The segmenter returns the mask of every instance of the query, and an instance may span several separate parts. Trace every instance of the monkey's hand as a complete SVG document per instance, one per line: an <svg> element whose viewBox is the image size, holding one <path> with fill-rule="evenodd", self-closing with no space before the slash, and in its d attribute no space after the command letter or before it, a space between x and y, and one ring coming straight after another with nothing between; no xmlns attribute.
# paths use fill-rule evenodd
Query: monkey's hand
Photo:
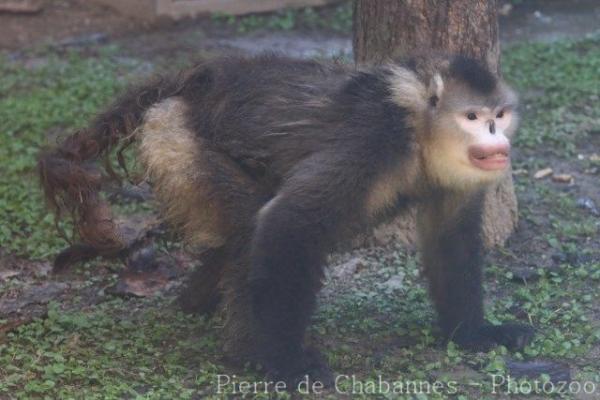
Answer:
<svg viewBox="0 0 600 400"><path fill-rule="evenodd" d="M463 335L451 339L465 349L476 351L487 351L498 345L502 345L513 351L517 351L522 349L531 342L534 336L534 329L530 326L522 324L508 323L497 326L489 324L485 324L479 328L476 332L469 335Z"/></svg>

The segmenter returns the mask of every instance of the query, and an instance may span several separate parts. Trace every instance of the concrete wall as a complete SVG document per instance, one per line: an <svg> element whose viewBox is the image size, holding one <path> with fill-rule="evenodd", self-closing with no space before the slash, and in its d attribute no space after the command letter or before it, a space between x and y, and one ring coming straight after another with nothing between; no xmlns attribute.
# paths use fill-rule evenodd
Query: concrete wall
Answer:
<svg viewBox="0 0 600 400"><path fill-rule="evenodd" d="M236 15L258 12L265 12L290 7L320 6L337 2L338 0L90 0L98 3L107 5L115 9L124 14L140 19L151 20L163 16L170 17L174 19L218 12Z"/></svg>

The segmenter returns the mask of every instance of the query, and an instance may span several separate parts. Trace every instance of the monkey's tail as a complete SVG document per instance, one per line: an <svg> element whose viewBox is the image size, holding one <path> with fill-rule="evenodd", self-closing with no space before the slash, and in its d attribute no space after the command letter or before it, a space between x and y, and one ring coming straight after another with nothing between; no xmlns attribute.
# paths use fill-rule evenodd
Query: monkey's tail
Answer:
<svg viewBox="0 0 600 400"><path fill-rule="evenodd" d="M179 93L181 89L180 79L160 78L149 84L131 88L106 111L98 115L87 128L76 132L62 141L55 149L43 151L39 156L38 169L42 187L48 204L55 213L57 222L66 214L70 214L73 219L76 234L82 242L102 252L120 250L122 243L119 232L113 220L109 204L100 197L100 185L106 180L121 181L121 177L111 166L110 156L113 150L118 149L116 156L120 167L127 174L123 152L127 147L135 141L135 130L142 122L144 112L154 104ZM103 159L103 173L93 162Z"/></svg>

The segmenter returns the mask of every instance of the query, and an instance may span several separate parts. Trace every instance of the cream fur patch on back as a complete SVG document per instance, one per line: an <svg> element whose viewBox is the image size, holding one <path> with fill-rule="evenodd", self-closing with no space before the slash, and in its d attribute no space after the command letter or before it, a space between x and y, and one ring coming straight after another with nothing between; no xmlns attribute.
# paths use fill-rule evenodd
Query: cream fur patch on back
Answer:
<svg viewBox="0 0 600 400"><path fill-rule="evenodd" d="M173 97L156 104L146 112L143 123L138 132L140 158L144 165L149 179L153 184L158 199L165 208L165 213L168 220L183 231L186 239L194 244L209 247L217 247L223 244L225 239L216 199L211 199L209 178L202 170L202 141L191 131L186 126L185 114L187 106L181 98Z"/></svg>

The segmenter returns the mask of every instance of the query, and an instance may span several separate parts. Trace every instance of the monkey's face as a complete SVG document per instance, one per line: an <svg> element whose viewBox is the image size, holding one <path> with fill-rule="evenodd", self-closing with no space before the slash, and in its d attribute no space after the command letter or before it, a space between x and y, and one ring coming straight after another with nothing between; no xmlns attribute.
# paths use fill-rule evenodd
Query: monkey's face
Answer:
<svg viewBox="0 0 600 400"><path fill-rule="evenodd" d="M517 126L516 97L503 83L492 93L485 96L471 92L463 86L451 83L446 86L437 106L430 112L431 130L424 144L425 163L430 176L439 184L445 187L464 189L470 189L480 187L498 180L507 172L510 164L510 140Z"/></svg>

